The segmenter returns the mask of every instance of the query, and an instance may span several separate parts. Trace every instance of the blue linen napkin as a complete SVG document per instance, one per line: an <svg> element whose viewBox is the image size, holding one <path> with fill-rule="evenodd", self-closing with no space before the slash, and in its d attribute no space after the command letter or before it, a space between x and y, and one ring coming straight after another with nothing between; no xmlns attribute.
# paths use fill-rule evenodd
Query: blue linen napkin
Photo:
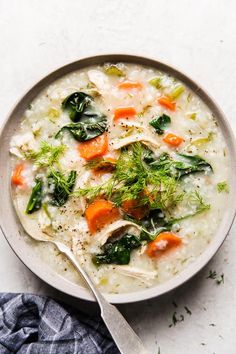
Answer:
<svg viewBox="0 0 236 354"><path fill-rule="evenodd" d="M18 294L0 293L0 354L7 354L13 353L24 354L98 354L120 354L100 317L90 317L76 310L70 308L63 304L58 303L54 300L46 297L29 294Z"/></svg>

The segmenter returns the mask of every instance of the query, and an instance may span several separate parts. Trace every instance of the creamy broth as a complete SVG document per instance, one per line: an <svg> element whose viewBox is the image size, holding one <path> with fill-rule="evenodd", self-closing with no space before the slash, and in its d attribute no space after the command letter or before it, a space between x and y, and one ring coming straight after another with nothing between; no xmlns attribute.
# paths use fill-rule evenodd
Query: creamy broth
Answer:
<svg viewBox="0 0 236 354"><path fill-rule="evenodd" d="M22 218L30 218L37 229L68 244L101 290L110 293L120 293L131 292L165 282L179 273L204 252L213 238L222 219L224 203L228 190L229 156L223 136L212 113L195 93L171 76L153 69L137 65L120 63L116 65L95 66L71 73L50 85L33 101L26 111L16 134L12 137L10 150L13 165L12 184L14 202ZM60 274L75 282L81 282L80 278L68 261L49 244L38 244L31 249Z"/></svg>

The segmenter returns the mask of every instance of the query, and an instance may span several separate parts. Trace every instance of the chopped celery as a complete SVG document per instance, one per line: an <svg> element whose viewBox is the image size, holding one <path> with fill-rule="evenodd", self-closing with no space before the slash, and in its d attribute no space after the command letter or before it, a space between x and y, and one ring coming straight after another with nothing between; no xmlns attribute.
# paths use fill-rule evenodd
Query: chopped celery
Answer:
<svg viewBox="0 0 236 354"><path fill-rule="evenodd" d="M58 111L56 108L51 107L51 109L50 107L47 113L47 115L50 119L54 119L59 117L60 115L59 109Z"/></svg>
<svg viewBox="0 0 236 354"><path fill-rule="evenodd" d="M189 113L188 112L187 117L192 120L196 120L197 116L197 113L195 112L191 113Z"/></svg>
<svg viewBox="0 0 236 354"><path fill-rule="evenodd" d="M197 138L199 139L193 140L190 144L190 145L199 146L203 145L212 141L213 139L214 133L212 132L210 132L207 137Z"/></svg>
<svg viewBox="0 0 236 354"><path fill-rule="evenodd" d="M108 279L104 277L102 279L101 277L99 284L102 285L107 285L108 283Z"/></svg>
<svg viewBox="0 0 236 354"><path fill-rule="evenodd" d="M227 182L225 181L217 183L217 189L218 193L223 193L221 192L229 193L229 187Z"/></svg>
<svg viewBox="0 0 236 354"><path fill-rule="evenodd" d="M43 202L42 207L49 220L52 221L52 217L48 209L48 206L45 202L44 204Z"/></svg>
<svg viewBox="0 0 236 354"><path fill-rule="evenodd" d="M154 77L153 79L149 80L149 84L156 88L157 89L163 88L162 87L162 83L161 85L162 78L160 77Z"/></svg>
<svg viewBox="0 0 236 354"><path fill-rule="evenodd" d="M179 97L185 90L184 86L180 84L178 84L178 85L174 87L174 89L170 92L169 96L173 99L175 99Z"/></svg>
<svg viewBox="0 0 236 354"><path fill-rule="evenodd" d="M118 64L105 64L104 66L104 70L107 75L112 75L116 76L121 77L125 76L125 74L122 66Z"/></svg>

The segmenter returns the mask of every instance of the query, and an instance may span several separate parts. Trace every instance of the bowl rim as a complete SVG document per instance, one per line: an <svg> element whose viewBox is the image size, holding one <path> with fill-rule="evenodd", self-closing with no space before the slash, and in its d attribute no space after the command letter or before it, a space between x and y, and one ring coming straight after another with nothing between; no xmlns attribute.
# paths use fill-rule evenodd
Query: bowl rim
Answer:
<svg viewBox="0 0 236 354"><path fill-rule="evenodd" d="M176 276L164 283L145 289L136 292L117 294L104 294L108 301L119 304L135 302L153 298L164 294L174 289L183 284L190 279L196 274L206 265L219 249L226 237L233 223L236 212L236 205L234 194L236 191L236 180L234 181L233 177L236 173L236 147L233 133L229 124L225 116L218 106L208 93L197 83L182 72L172 66L151 58L127 54L103 54L83 58L62 66L46 75L28 90L21 98L8 115L0 130L0 166L5 167L6 159L4 156L4 150L9 147L9 139L8 130L13 126L17 126L24 112L28 105L42 90L55 81L72 72L94 65L101 65L108 62L113 63L121 62L141 65L159 70L171 75L181 81L196 94L204 102L214 115L225 138L231 159L230 172L230 191L227 197L227 203L230 207L224 217L215 236L206 249L199 257ZM51 269L35 264L35 259L26 252L25 239L23 239L22 234L26 234L21 225L10 200L10 177L6 182L6 177L1 168L0 175L0 179L3 187L1 192L3 199L6 204L0 203L0 227L4 236L12 249L17 256L26 266L30 270L41 279L53 287L67 294L84 300L95 301L89 290L68 280ZM9 171L5 173L10 176Z"/></svg>

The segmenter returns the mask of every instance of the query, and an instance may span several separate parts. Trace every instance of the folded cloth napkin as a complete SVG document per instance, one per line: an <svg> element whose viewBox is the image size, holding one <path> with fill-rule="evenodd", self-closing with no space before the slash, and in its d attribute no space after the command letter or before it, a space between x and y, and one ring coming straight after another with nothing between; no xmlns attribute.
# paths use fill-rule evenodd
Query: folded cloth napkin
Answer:
<svg viewBox="0 0 236 354"><path fill-rule="evenodd" d="M63 304L58 303L52 299L46 297L27 294L14 294L2 293L0 296L0 354L16 353L23 354L85 354L120 354L100 317L91 317L70 308Z"/></svg>

